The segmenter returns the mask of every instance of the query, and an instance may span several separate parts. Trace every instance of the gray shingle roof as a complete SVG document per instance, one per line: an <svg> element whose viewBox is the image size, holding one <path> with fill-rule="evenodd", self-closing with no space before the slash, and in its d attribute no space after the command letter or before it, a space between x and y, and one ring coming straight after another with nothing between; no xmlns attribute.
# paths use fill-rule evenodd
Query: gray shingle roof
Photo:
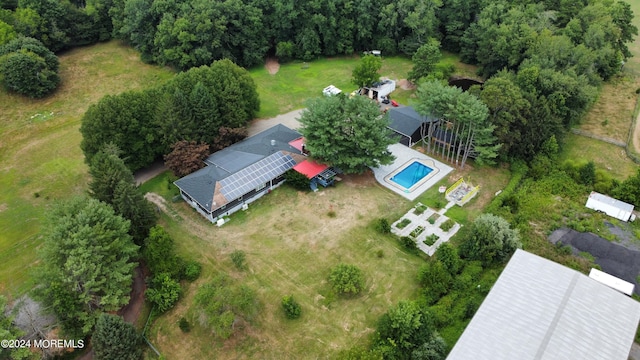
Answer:
<svg viewBox="0 0 640 360"><path fill-rule="evenodd" d="M410 106L406 106L407 107L390 108L388 112L390 120L389 128L404 135L411 136L415 131L419 129L422 123L434 122L438 120L430 117L424 117L416 112L414 108Z"/></svg>
<svg viewBox="0 0 640 360"><path fill-rule="evenodd" d="M570 359L591 360L627 360L640 317L640 303L578 272L548 260L518 249L499 278L449 355L447 360L525 360L529 359L544 360Z"/></svg>
<svg viewBox="0 0 640 360"><path fill-rule="evenodd" d="M275 154L291 158L287 153L301 154L300 151L289 145L290 141L300 138L301 134L283 125L279 124L262 132L210 155L205 161L206 167L177 180L174 184L196 201L209 212L224 204L214 204L213 198L216 191L216 186L220 186L221 182L228 184L236 184L233 190L226 191L227 196L234 196L238 189L248 187L248 192L253 188L255 181L263 180L265 171L270 167L259 166L251 167L252 165L257 164ZM246 186L238 184L239 180L235 178L242 174L242 179L246 179ZM281 161L283 165L291 162ZM272 170L271 175L276 174ZM274 177L282 174L278 173ZM226 199L230 201L234 199Z"/></svg>

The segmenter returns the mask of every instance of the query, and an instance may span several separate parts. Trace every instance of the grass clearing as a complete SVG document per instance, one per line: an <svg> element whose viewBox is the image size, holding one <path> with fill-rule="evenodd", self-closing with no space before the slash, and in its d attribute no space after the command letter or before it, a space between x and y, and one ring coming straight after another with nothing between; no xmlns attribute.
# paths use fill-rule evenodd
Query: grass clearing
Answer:
<svg viewBox="0 0 640 360"><path fill-rule="evenodd" d="M229 223L218 229L198 215L185 203L171 204L183 220L179 222L164 216L162 221L175 239L179 253L197 259L204 264L202 278L188 288L185 297L176 308L157 320L149 332L150 339L167 358L275 358L317 358L368 340L380 315L400 299L417 298L416 275L423 258L408 253L391 237L380 235L371 225L381 213L390 219L407 211L412 204L376 184L371 175L348 176L334 188L324 189L317 193L297 191L284 186L249 206L249 211L233 214ZM196 311L192 307L192 297L198 287L219 271L227 273L256 290L262 305L260 313L252 324L243 324L245 330L225 341L212 341L211 334L198 325ZM333 294L327 280L330 269L340 263L356 265L364 272L366 285L362 294L352 298L343 298ZM301 319L291 321L286 319L281 308L281 298L290 294L303 306ZM248 270L238 272L230 259L230 254L238 250L245 251ZM193 326L191 333L183 334L177 325L180 317L186 317ZM336 217L324 216L329 211L335 211ZM180 337L181 342L165 341Z"/></svg>
<svg viewBox="0 0 640 360"><path fill-rule="evenodd" d="M570 133L568 133L565 139L565 143L559 159L560 164L565 160L570 159L576 161L593 161L597 168L604 169L611 173L614 178L621 181L632 175L637 171L638 165L636 164L627 157L624 149L620 147L601 141Z"/></svg>
<svg viewBox="0 0 640 360"><path fill-rule="evenodd" d="M82 135L78 132L81 117L89 106L107 94L115 94L128 90L144 88L159 84L173 76L173 71L141 63L137 52L117 41L104 43L75 49L60 55L60 73L62 82L58 90L51 96L38 100L30 99L0 91L0 152L0 247L0 293L15 296L29 289L29 270L36 259L36 250L39 244L38 234L47 210L53 201L85 192L88 177L83 155L79 146Z"/></svg>

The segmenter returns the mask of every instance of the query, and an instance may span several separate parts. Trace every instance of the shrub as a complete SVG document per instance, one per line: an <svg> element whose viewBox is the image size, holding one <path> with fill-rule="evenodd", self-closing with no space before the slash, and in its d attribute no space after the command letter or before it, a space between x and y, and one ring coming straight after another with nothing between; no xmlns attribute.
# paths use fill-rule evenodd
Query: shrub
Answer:
<svg viewBox="0 0 640 360"><path fill-rule="evenodd" d="M11 91L34 98L40 98L45 96L52 92L58 86L60 79L58 72L59 63L57 57L38 40L32 38L22 37L14 39L0 47L0 83L7 89Z"/></svg>
<svg viewBox="0 0 640 360"><path fill-rule="evenodd" d="M402 219L397 225L396 223L396 228L401 229L405 228L405 227L411 223L411 220L407 218Z"/></svg>
<svg viewBox="0 0 640 360"><path fill-rule="evenodd" d="M330 210L327 212L327 216L331 218L335 218L336 216L336 212L334 210Z"/></svg>
<svg viewBox="0 0 640 360"><path fill-rule="evenodd" d="M452 219L448 219L440 225L440 229L443 231L448 232L455 224L455 223Z"/></svg>
<svg viewBox="0 0 640 360"><path fill-rule="evenodd" d="M194 281L200 276L202 268L201 264L196 261L191 260L191 261L186 262L186 263L183 270L183 278L186 280L191 282Z"/></svg>
<svg viewBox="0 0 640 360"><path fill-rule="evenodd" d="M183 317L181 317L179 321L179 328L180 328L182 332L186 333L190 332L191 328L190 323Z"/></svg>
<svg viewBox="0 0 640 360"><path fill-rule="evenodd" d="M387 234L391 232L391 228L389 223L387 219L385 218L380 218L376 220L375 227L376 231L377 231L382 234Z"/></svg>
<svg viewBox="0 0 640 360"><path fill-rule="evenodd" d="M376 256L379 258L383 258L384 256L384 251L381 249L380 249L376 251Z"/></svg>
<svg viewBox="0 0 640 360"><path fill-rule="evenodd" d="M290 168L285 174L285 184L297 190L302 191L307 191L311 190L310 185L310 180L304 175Z"/></svg>
<svg viewBox="0 0 640 360"><path fill-rule="evenodd" d="M419 205L416 205L414 212L415 215L420 215L424 213L428 208L428 207L422 204L417 204Z"/></svg>
<svg viewBox="0 0 640 360"><path fill-rule="evenodd" d="M432 235L427 236L423 242L425 244L428 246L432 246L439 238L439 236L435 234L430 234Z"/></svg>
<svg viewBox="0 0 640 360"><path fill-rule="evenodd" d="M230 256L232 261L238 270L245 270L246 268L246 254L241 250L237 250L233 252L232 252Z"/></svg>
<svg viewBox="0 0 640 360"><path fill-rule="evenodd" d="M174 241L166 231L161 226L157 225L150 229L148 237L144 241L144 246L142 251L142 255L152 274L157 275L165 272L175 279L179 279L183 273L184 265L182 259L175 255L174 248Z"/></svg>
<svg viewBox="0 0 640 360"><path fill-rule="evenodd" d="M163 313L172 308L179 299L181 292L180 284L169 275L171 274L162 273L153 277L150 285L145 294L146 299L154 305L155 305L158 310Z"/></svg>
<svg viewBox="0 0 640 360"><path fill-rule="evenodd" d="M403 237L399 237L399 241L407 250L414 251L418 249L417 245L414 239L410 237L404 236Z"/></svg>
<svg viewBox="0 0 640 360"><path fill-rule="evenodd" d="M364 286L364 276L361 270L357 266L345 264L340 264L331 271L329 278L329 281L332 285L334 291L339 294L348 295L355 295L361 292Z"/></svg>
<svg viewBox="0 0 640 360"><path fill-rule="evenodd" d="M290 61L293 56L294 45L293 43L289 41L284 41L286 42L278 42L276 46L276 56L278 57L279 61L284 63L285 62Z"/></svg>
<svg viewBox="0 0 640 360"><path fill-rule="evenodd" d="M301 307L298 302L296 302L292 295L282 297L282 307L285 313L285 316L289 319L295 319L300 317L301 313Z"/></svg>

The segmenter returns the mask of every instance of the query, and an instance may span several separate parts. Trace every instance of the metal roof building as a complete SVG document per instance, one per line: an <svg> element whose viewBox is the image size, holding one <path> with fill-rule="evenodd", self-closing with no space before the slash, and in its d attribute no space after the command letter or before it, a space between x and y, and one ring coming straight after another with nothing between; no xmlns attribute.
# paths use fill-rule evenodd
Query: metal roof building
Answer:
<svg viewBox="0 0 640 360"><path fill-rule="evenodd" d="M447 360L525 360L529 359L544 360L570 359L591 360L624 360L628 358L640 317L640 303L576 271L522 250L517 250L449 355Z"/></svg>

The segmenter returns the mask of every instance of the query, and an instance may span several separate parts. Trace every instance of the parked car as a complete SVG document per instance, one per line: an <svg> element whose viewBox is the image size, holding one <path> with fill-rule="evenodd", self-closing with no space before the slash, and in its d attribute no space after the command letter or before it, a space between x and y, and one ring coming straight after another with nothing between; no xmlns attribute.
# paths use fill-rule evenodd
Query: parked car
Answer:
<svg viewBox="0 0 640 360"><path fill-rule="evenodd" d="M398 107L400 105L396 102L398 101L392 100L391 101L391 105L394 107Z"/></svg>

